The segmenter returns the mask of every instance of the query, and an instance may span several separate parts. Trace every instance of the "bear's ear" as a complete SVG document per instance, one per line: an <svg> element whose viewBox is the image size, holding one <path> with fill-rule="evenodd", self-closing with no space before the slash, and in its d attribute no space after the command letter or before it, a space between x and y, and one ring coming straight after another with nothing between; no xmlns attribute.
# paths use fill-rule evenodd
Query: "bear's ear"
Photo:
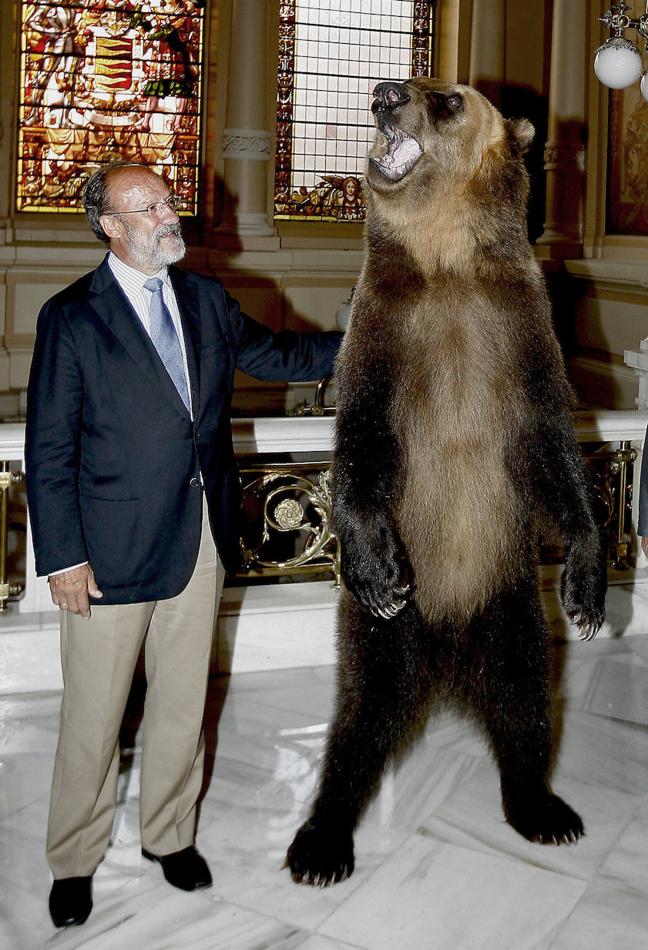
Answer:
<svg viewBox="0 0 648 950"><path fill-rule="evenodd" d="M529 120L524 118L518 118L514 119L507 119L506 122L510 146L513 153L519 156L524 155L530 147L535 135L535 129Z"/></svg>

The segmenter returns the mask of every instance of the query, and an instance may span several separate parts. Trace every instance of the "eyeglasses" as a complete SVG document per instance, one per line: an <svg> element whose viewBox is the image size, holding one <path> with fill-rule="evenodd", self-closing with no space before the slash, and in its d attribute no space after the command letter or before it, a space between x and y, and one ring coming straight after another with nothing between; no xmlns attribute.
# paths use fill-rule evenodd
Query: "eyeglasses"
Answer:
<svg viewBox="0 0 648 950"><path fill-rule="evenodd" d="M176 195L172 194L165 200L152 203L145 208L126 211L105 211L101 213L106 215L139 214L146 214L149 216L160 216L164 210L169 209L176 211L182 208L182 199Z"/></svg>

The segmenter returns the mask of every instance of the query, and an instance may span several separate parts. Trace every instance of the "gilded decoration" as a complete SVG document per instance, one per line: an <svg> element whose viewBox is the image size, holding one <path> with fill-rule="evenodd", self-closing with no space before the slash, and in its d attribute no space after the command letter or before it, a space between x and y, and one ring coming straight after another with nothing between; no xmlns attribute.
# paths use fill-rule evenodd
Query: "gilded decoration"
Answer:
<svg viewBox="0 0 648 950"><path fill-rule="evenodd" d="M611 91L610 98L608 189L607 228L608 233L631 235L648 235L648 103L640 96L639 87L635 86L624 90Z"/></svg>
<svg viewBox="0 0 648 950"><path fill-rule="evenodd" d="M184 202L184 210L191 214L197 211L201 78L205 0L146 0L142 3L118 0L65 0L59 3L23 2L16 208L20 211L79 211L81 192L88 173L117 157L154 166Z"/></svg>
<svg viewBox="0 0 648 950"><path fill-rule="evenodd" d="M245 566L244 576L256 575L325 573L332 576L335 584L339 585L339 551L337 541L331 526L331 498L328 466L322 467L322 463L294 463L288 464L272 464L251 467L242 469L244 523L241 540L241 549Z"/></svg>

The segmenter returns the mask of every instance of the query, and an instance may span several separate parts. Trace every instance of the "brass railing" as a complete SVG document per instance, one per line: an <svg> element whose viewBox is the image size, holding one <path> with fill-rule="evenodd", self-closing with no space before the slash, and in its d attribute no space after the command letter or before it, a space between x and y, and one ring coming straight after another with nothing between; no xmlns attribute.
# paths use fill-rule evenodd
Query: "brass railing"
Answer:
<svg viewBox="0 0 648 950"><path fill-rule="evenodd" d="M328 463L292 463L250 466L241 470L247 525L241 541L244 569L237 574L239 578L328 572L337 587L340 581L340 551L331 526L331 504ZM621 442L615 450L600 445L588 452L583 445L583 454L591 476L595 494L597 518L606 531L609 543L609 564L620 571L629 568L632 551L631 517L632 513L633 468L637 453L629 442ZM562 547L543 547L542 563L560 563L564 558ZM294 547L288 554L277 553L277 547L287 549L286 534L291 534Z"/></svg>
<svg viewBox="0 0 648 950"><path fill-rule="evenodd" d="M240 542L244 566L232 581L242 583L266 580L327 578L338 586L340 578L340 558L337 540L332 529L328 461L255 462L248 455L240 461L244 500L244 525ZM597 516L608 532L610 566L622 570L630 566L632 551L632 498L636 452L630 441L619 440L611 443L594 442L588 430L587 443L582 442L583 453L591 473L596 495ZM17 576L13 565L13 581L10 577L8 534L15 519L15 507L24 505L24 493L14 492L24 479L22 471L10 471L10 464L16 468L19 463L0 462L0 611L5 610L9 599L18 597L24 589L26 579ZM563 554L559 548L546 548L543 559L546 563L560 562ZM24 509L18 519L24 518Z"/></svg>

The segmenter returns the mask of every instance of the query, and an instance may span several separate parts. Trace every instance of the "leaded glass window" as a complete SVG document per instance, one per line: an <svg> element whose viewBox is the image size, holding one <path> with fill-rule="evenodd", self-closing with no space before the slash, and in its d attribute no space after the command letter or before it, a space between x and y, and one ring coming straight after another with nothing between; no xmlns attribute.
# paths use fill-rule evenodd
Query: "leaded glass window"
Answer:
<svg viewBox="0 0 648 950"><path fill-rule="evenodd" d="M197 212L203 39L206 0L71 0L54 3L22 0L21 7L21 61L16 203L17 211L72 212L81 210L81 194L87 175L103 164L118 159L146 163L164 176L170 188L182 198L185 213Z"/></svg>
<svg viewBox="0 0 648 950"><path fill-rule="evenodd" d="M275 193L275 218L328 221L363 221L365 212L362 185L362 166L375 131L370 112L372 91L379 80L403 80L416 75L429 75L432 69L435 0L282 0L280 6Z"/></svg>

